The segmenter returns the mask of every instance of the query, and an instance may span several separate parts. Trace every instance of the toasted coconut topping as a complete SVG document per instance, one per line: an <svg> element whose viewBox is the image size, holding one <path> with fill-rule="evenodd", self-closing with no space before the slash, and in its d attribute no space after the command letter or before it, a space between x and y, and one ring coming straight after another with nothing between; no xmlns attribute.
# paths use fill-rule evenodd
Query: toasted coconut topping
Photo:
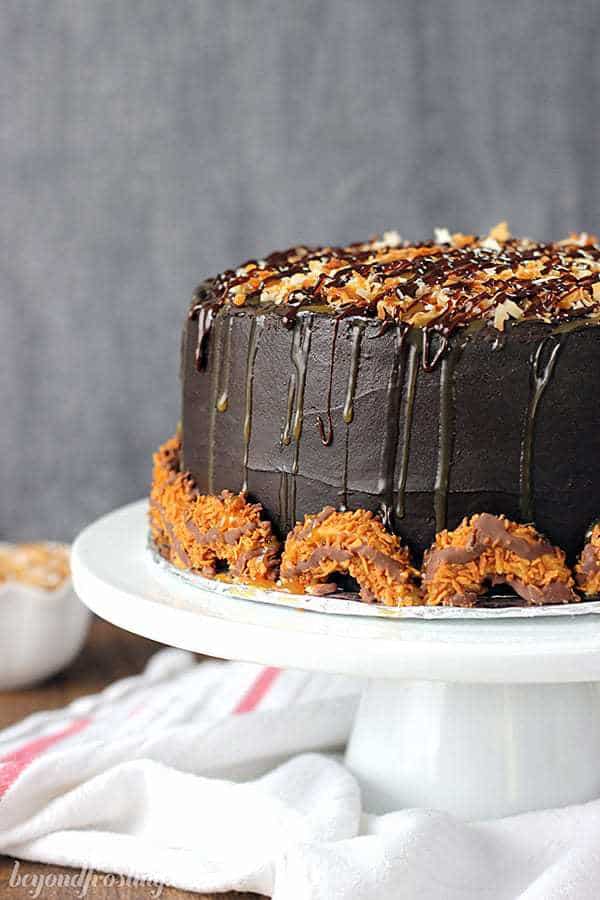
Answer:
<svg viewBox="0 0 600 900"><path fill-rule="evenodd" d="M272 532L271 524L263 519L261 504L249 504L243 494L234 494L224 490L219 496L199 495L189 474L180 471L180 439L176 436L165 443L154 456L153 483L150 498L150 519L152 538L159 552L177 567L190 569L209 577L216 576L219 563L227 564L229 576L258 583L275 581L277 573L277 557L279 546Z"/></svg>
<svg viewBox="0 0 600 900"><path fill-rule="evenodd" d="M388 533L381 522L370 512L363 510L339 512L327 506L319 514L306 516L303 523L296 526L287 538L281 561L281 584L291 590L319 593L336 589L331 579L336 574L347 573L356 580L360 588L360 598L367 602L379 601L387 605L417 605L422 601L415 580L418 573L411 565L408 550L401 545L397 537Z"/></svg>
<svg viewBox="0 0 600 900"><path fill-rule="evenodd" d="M511 237L506 223L500 223L484 238L436 228L434 241L413 244L402 240L396 232L386 232L383 237L344 247L296 247L269 255L266 259L249 261L236 270L229 270L201 287L195 300L219 304L303 308L323 307L336 315L360 314L395 320L416 327L430 327L446 334L475 320L485 320L501 331L507 319L535 319L547 322L558 322L574 318L592 318L600 315L600 248L597 237L582 233L554 243L537 243L528 239Z"/></svg>
<svg viewBox="0 0 600 900"><path fill-rule="evenodd" d="M575 567L575 575L577 584L586 596L595 596L600 595L600 524L595 524L591 530L589 537L583 549L580 557Z"/></svg>
<svg viewBox="0 0 600 900"><path fill-rule="evenodd" d="M440 532L424 559L422 573L426 605L452 605L473 606L479 597L485 594L490 585L507 584L529 605L537 605L577 601L572 575L566 564L563 551L547 543L531 525L521 525L502 517L484 513L465 520L454 530Z"/></svg>
<svg viewBox="0 0 600 900"><path fill-rule="evenodd" d="M15 581L48 591L57 590L70 576L69 553L67 547L57 544L39 542L10 545L0 548L0 584L10 581Z"/></svg>

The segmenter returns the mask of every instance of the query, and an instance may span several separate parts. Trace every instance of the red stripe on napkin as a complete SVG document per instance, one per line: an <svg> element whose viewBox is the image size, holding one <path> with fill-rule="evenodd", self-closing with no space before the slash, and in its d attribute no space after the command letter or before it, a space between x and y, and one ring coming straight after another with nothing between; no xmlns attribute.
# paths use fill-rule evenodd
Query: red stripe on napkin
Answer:
<svg viewBox="0 0 600 900"><path fill-rule="evenodd" d="M81 731L90 724L91 719L84 718L75 721L69 726L58 732L40 737L25 744L20 748L0 758L0 798L4 795L21 774L34 760L60 741Z"/></svg>
<svg viewBox="0 0 600 900"><path fill-rule="evenodd" d="M233 714L241 714L253 711L268 692L281 670L275 667L265 667L258 675L255 680L233 710Z"/></svg>

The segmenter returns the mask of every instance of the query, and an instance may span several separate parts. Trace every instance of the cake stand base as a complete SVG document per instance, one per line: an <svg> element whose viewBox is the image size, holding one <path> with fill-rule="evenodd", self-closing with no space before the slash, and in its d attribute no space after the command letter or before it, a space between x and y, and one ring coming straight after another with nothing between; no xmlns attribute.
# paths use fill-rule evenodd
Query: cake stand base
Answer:
<svg viewBox="0 0 600 900"><path fill-rule="evenodd" d="M443 809L467 820L506 816L525 811L585 802L600 795L600 683L544 684L465 684L419 681L370 680L365 688L346 754L346 763L361 783L365 808L382 812L411 807Z"/></svg>
<svg viewBox="0 0 600 900"><path fill-rule="evenodd" d="M290 668L363 676L366 685L345 758L363 788L365 809L378 813L409 807L437 808L471 821L587 801L600 797L600 616L584 615L532 619L402 620L329 615L220 596L159 571L146 552L146 503L138 503L113 512L86 529L74 544L72 561L74 584L82 600L99 615L121 627L169 645L216 656Z"/></svg>

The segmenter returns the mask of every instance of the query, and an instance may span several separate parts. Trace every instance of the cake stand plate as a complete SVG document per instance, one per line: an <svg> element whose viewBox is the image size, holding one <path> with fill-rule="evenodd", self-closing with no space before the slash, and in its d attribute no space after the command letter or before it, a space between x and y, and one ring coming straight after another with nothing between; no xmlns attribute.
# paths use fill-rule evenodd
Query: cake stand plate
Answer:
<svg viewBox="0 0 600 900"><path fill-rule="evenodd" d="M600 617L594 615L557 617L411 620L331 615L216 594L175 576L168 579L147 554L147 505L145 501L118 509L85 529L74 543L72 559L74 585L83 602L94 612L118 626L166 644L218 657L364 677L365 687L345 757L362 784L365 807L375 813L406 807L435 807L470 820L586 801L600 796Z"/></svg>
<svg viewBox="0 0 600 900"><path fill-rule="evenodd" d="M397 619L467 619L532 618L600 614L600 601L587 601L579 603L535 606L509 604L502 606L479 606L471 608L442 606L390 606L382 604L360 602L357 595L338 593L322 596L306 594L296 594L280 589L266 589L249 584L235 583L206 578L198 574L179 568L162 558L150 544L146 550L155 572L164 573L168 584L172 588L174 579L186 582L195 588L194 597L201 597L204 610L212 593L217 610L229 599L241 599L313 612L321 612L330 615L348 615L374 618Z"/></svg>

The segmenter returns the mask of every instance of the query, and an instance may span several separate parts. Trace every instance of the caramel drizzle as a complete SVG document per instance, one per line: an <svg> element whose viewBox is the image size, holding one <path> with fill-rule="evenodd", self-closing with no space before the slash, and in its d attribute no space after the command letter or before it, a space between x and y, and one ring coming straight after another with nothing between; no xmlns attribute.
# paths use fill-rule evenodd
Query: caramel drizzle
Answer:
<svg viewBox="0 0 600 900"><path fill-rule="evenodd" d="M342 481L342 500L339 507L340 511L345 511L348 507L349 450L349 429L354 417L354 402L360 364L360 357L363 334L366 326L365 321L352 325L352 340L350 364L343 410L343 420L345 424L345 434L344 461Z"/></svg>
<svg viewBox="0 0 600 900"><path fill-rule="evenodd" d="M291 523L289 513L289 500L288 473L285 471L281 471L279 478L279 519L283 531L287 531L291 527Z"/></svg>
<svg viewBox="0 0 600 900"><path fill-rule="evenodd" d="M286 418L281 438L282 445L288 446L294 440L298 443L301 435L303 423L304 393L305 389L307 365L312 333L312 325L313 317L311 316L301 318L299 325L294 328L290 354L292 367L288 381L287 404Z"/></svg>
<svg viewBox="0 0 600 900"><path fill-rule="evenodd" d="M448 358L444 358L441 365L439 389L440 402L439 415L438 446L438 458L434 489L434 508L436 528L436 532L440 532L446 527L449 478L451 449L450 444L451 437L450 433L451 397L451 389L452 369Z"/></svg>
<svg viewBox="0 0 600 900"><path fill-rule="evenodd" d="M248 475L249 453L252 428L253 394L255 362L261 335L264 324L264 318L256 316L252 319L249 336L245 380L245 408L243 426L244 449L243 458L243 473L242 492L246 492L248 488Z"/></svg>
<svg viewBox="0 0 600 900"><path fill-rule="evenodd" d="M378 494L384 498L381 505L382 520L386 528L393 531L393 486L396 452L398 444L399 430L399 417L403 383L406 367L403 363L403 352L406 333L406 327L396 325L393 343L392 363L386 389L386 426L381 452L380 476L378 486Z"/></svg>
<svg viewBox="0 0 600 900"><path fill-rule="evenodd" d="M531 358L530 383L530 395L525 420L521 450L520 481L520 510L523 520L527 522L533 520L534 511L533 506L533 461L536 421L541 399L546 388L551 379L561 347L565 335L561 335L557 339L553 336L543 339L537 347ZM542 359L547 348L549 352L547 360Z"/></svg>
<svg viewBox="0 0 600 900"><path fill-rule="evenodd" d="M418 358L417 347L413 339L408 345L405 380L407 385L403 428L402 441L402 449L398 482L396 508L396 518L404 519L406 512L406 487L410 454L410 447L418 366Z"/></svg>
<svg viewBox="0 0 600 900"><path fill-rule="evenodd" d="M423 369L428 373L432 372L448 348L448 336L442 333L436 332L432 329L424 328L422 332L422 349L421 356ZM434 335L438 335L438 347L432 352L433 343L432 339Z"/></svg>
<svg viewBox="0 0 600 900"><path fill-rule="evenodd" d="M233 317L229 317L224 338L224 348L221 354L222 361L217 384L216 409L219 413L223 413L227 411L229 402L228 395L229 375L230 371L231 353L231 341L233 322Z"/></svg>
<svg viewBox="0 0 600 900"><path fill-rule="evenodd" d="M199 302L190 309L188 317L191 321L197 321L198 327L197 342L195 352L195 364L197 372L205 372L208 362L209 342L212 326L216 313L220 306L218 302L212 301L210 302Z"/></svg>
<svg viewBox="0 0 600 900"><path fill-rule="evenodd" d="M346 425L345 432L344 459L342 483L341 501L338 508L341 513L348 510L348 482L349 460L349 429Z"/></svg>
<svg viewBox="0 0 600 900"><path fill-rule="evenodd" d="M354 413L354 403L360 360L361 345L365 326L365 322L357 323L352 326L352 336L351 359L345 399L343 409L343 419L347 426L353 421Z"/></svg>
<svg viewBox="0 0 600 900"><path fill-rule="evenodd" d="M283 531L288 531L296 525L296 478L292 473L285 471L281 471L279 483L279 516Z"/></svg>
<svg viewBox="0 0 600 900"><path fill-rule="evenodd" d="M313 317L310 315L302 320L297 330L298 339L293 346L292 355L296 375L295 406L292 424L292 433L295 443L295 451L292 469L292 475L296 475L298 471L299 461L300 441L303 427L305 390L308 361L310 350L312 333Z"/></svg>
<svg viewBox="0 0 600 900"><path fill-rule="evenodd" d="M331 407L331 402L337 338L339 326L339 317L334 320L332 339L330 364L326 405L327 431L325 431L324 421L321 415L317 415L316 420L321 442L325 446L330 446L333 439L333 427Z"/></svg>
<svg viewBox="0 0 600 900"><path fill-rule="evenodd" d="M207 480L208 492L213 494L214 488L214 459L216 415L220 366L220 359L222 351L220 336L223 320L222 316L217 316L214 326L215 334L215 350L210 371L210 379L208 421L208 451Z"/></svg>
<svg viewBox="0 0 600 900"><path fill-rule="evenodd" d="M281 436L281 446L289 446L294 440L295 444L291 472L280 472L279 506L282 519L288 526L294 523L296 516L296 478L299 466L300 445L304 419L304 404L306 380L311 343L313 323L313 314L304 314L299 321L294 321L290 355L292 366L288 382L286 418Z"/></svg>
<svg viewBox="0 0 600 900"><path fill-rule="evenodd" d="M482 323L475 322L466 330L461 340L456 342L450 351L442 360L439 379L439 406L438 457L434 490L434 508L436 527L436 533L441 531L447 526L447 512L450 474L452 454L452 425L454 417L453 384L455 367L472 333L479 329Z"/></svg>

